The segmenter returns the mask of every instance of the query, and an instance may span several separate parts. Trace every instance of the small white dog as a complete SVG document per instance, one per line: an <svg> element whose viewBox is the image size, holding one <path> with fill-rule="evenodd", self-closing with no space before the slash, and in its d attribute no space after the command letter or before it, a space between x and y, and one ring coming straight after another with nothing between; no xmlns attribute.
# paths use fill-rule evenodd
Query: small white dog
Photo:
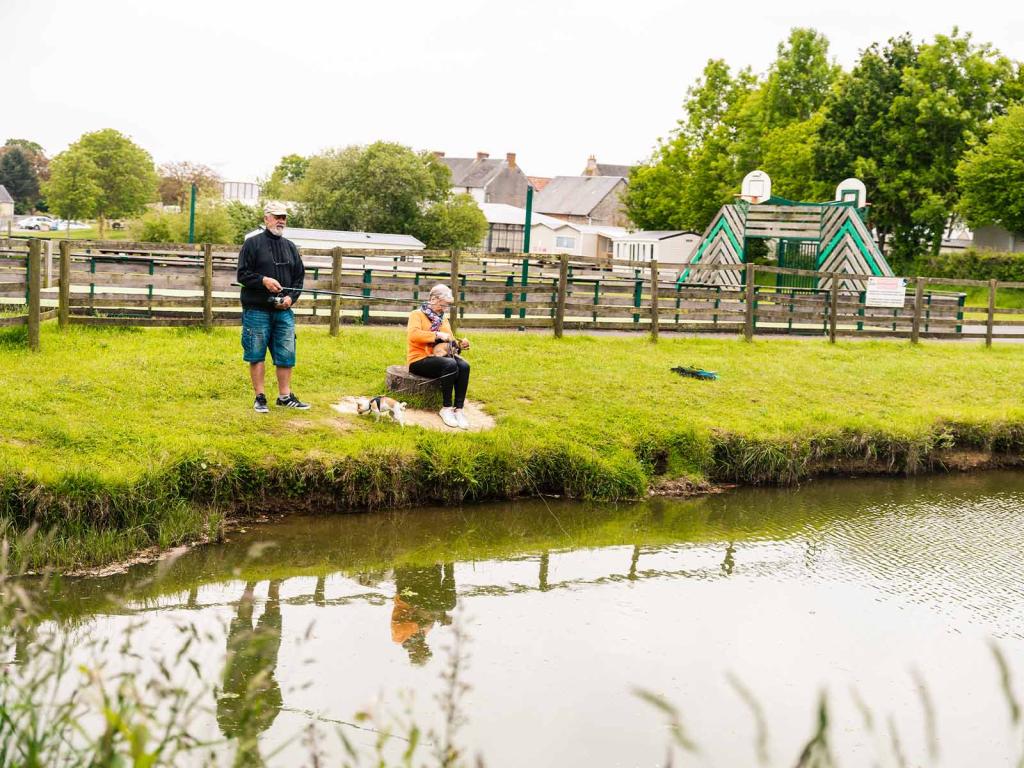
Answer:
<svg viewBox="0 0 1024 768"><path fill-rule="evenodd" d="M372 413L378 422L383 414L389 414L391 418L403 427L405 426L404 413L407 403L397 401L387 396L379 396L369 399L361 398L356 402L357 413L362 414Z"/></svg>

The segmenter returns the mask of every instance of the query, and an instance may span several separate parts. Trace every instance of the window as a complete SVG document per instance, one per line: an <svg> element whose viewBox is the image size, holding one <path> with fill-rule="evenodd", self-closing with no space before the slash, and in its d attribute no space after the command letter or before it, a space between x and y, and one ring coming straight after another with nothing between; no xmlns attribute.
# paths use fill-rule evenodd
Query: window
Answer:
<svg viewBox="0 0 1024 768"><path fill-rule="evenodd" d="M524 241L524 225L518 224L491 224L485 243L485 249L490 252L517 253L522 252Z"/></svg>
<svg viewBox="0 0 1024 768"><path fill-rule="evenodd" d="M575 249L575 237L556 236L556 248Z"/></svg>

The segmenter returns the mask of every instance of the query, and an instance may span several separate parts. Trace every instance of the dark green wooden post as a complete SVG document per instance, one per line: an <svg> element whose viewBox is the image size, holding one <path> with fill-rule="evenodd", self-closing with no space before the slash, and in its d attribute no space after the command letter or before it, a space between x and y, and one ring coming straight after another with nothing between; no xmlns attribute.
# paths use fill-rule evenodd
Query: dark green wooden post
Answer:
<svg viewBox="0 0 1024 768"><path fill-rule="evenodd" d="M364 287L362 291L363 297L367 298L371 297L372 274L372 269L365 269L364 272L363 279ZM368 324L370 319L370 308L368 303L362 305L362 311L361 320L364 325Z"/></svg>
<svg viewBox="0 0 1024 768"><path fill-rule="evenodd" d="M529 270L529 258L524 258L522 262L521 284L522 290L520 294L520 304L521 302L520 315L521 320L526 317L526 310L525 306L527 299L527 295L526 290L528 282Z"/></svg>

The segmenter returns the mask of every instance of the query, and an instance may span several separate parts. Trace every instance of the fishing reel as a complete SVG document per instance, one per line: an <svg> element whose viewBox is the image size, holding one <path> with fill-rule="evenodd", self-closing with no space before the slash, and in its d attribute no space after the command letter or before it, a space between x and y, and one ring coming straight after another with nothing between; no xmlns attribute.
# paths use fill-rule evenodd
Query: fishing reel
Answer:
<svg viewBox="0 0 1024 768"><path fill-rule="evenodd" d="M272 307L276 308L284 306L285 299L288 298L283 294L279 294L275 295L268 296L268 302Z"/></svg>

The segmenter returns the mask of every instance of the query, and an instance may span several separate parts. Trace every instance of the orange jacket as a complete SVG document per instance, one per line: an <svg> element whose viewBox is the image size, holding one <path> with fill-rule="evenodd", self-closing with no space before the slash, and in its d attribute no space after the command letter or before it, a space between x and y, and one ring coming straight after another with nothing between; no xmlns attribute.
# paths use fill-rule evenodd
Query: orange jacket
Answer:
<svg viewBox="0 0 1024 768"><path fill-rule="evenodd" d="M422 311L417 309L410 313L407 326L407 365L432 355L436 334L430 330L430 320ZM440 331L450 334L452 333L447 316L442 321Z"/></svg>

